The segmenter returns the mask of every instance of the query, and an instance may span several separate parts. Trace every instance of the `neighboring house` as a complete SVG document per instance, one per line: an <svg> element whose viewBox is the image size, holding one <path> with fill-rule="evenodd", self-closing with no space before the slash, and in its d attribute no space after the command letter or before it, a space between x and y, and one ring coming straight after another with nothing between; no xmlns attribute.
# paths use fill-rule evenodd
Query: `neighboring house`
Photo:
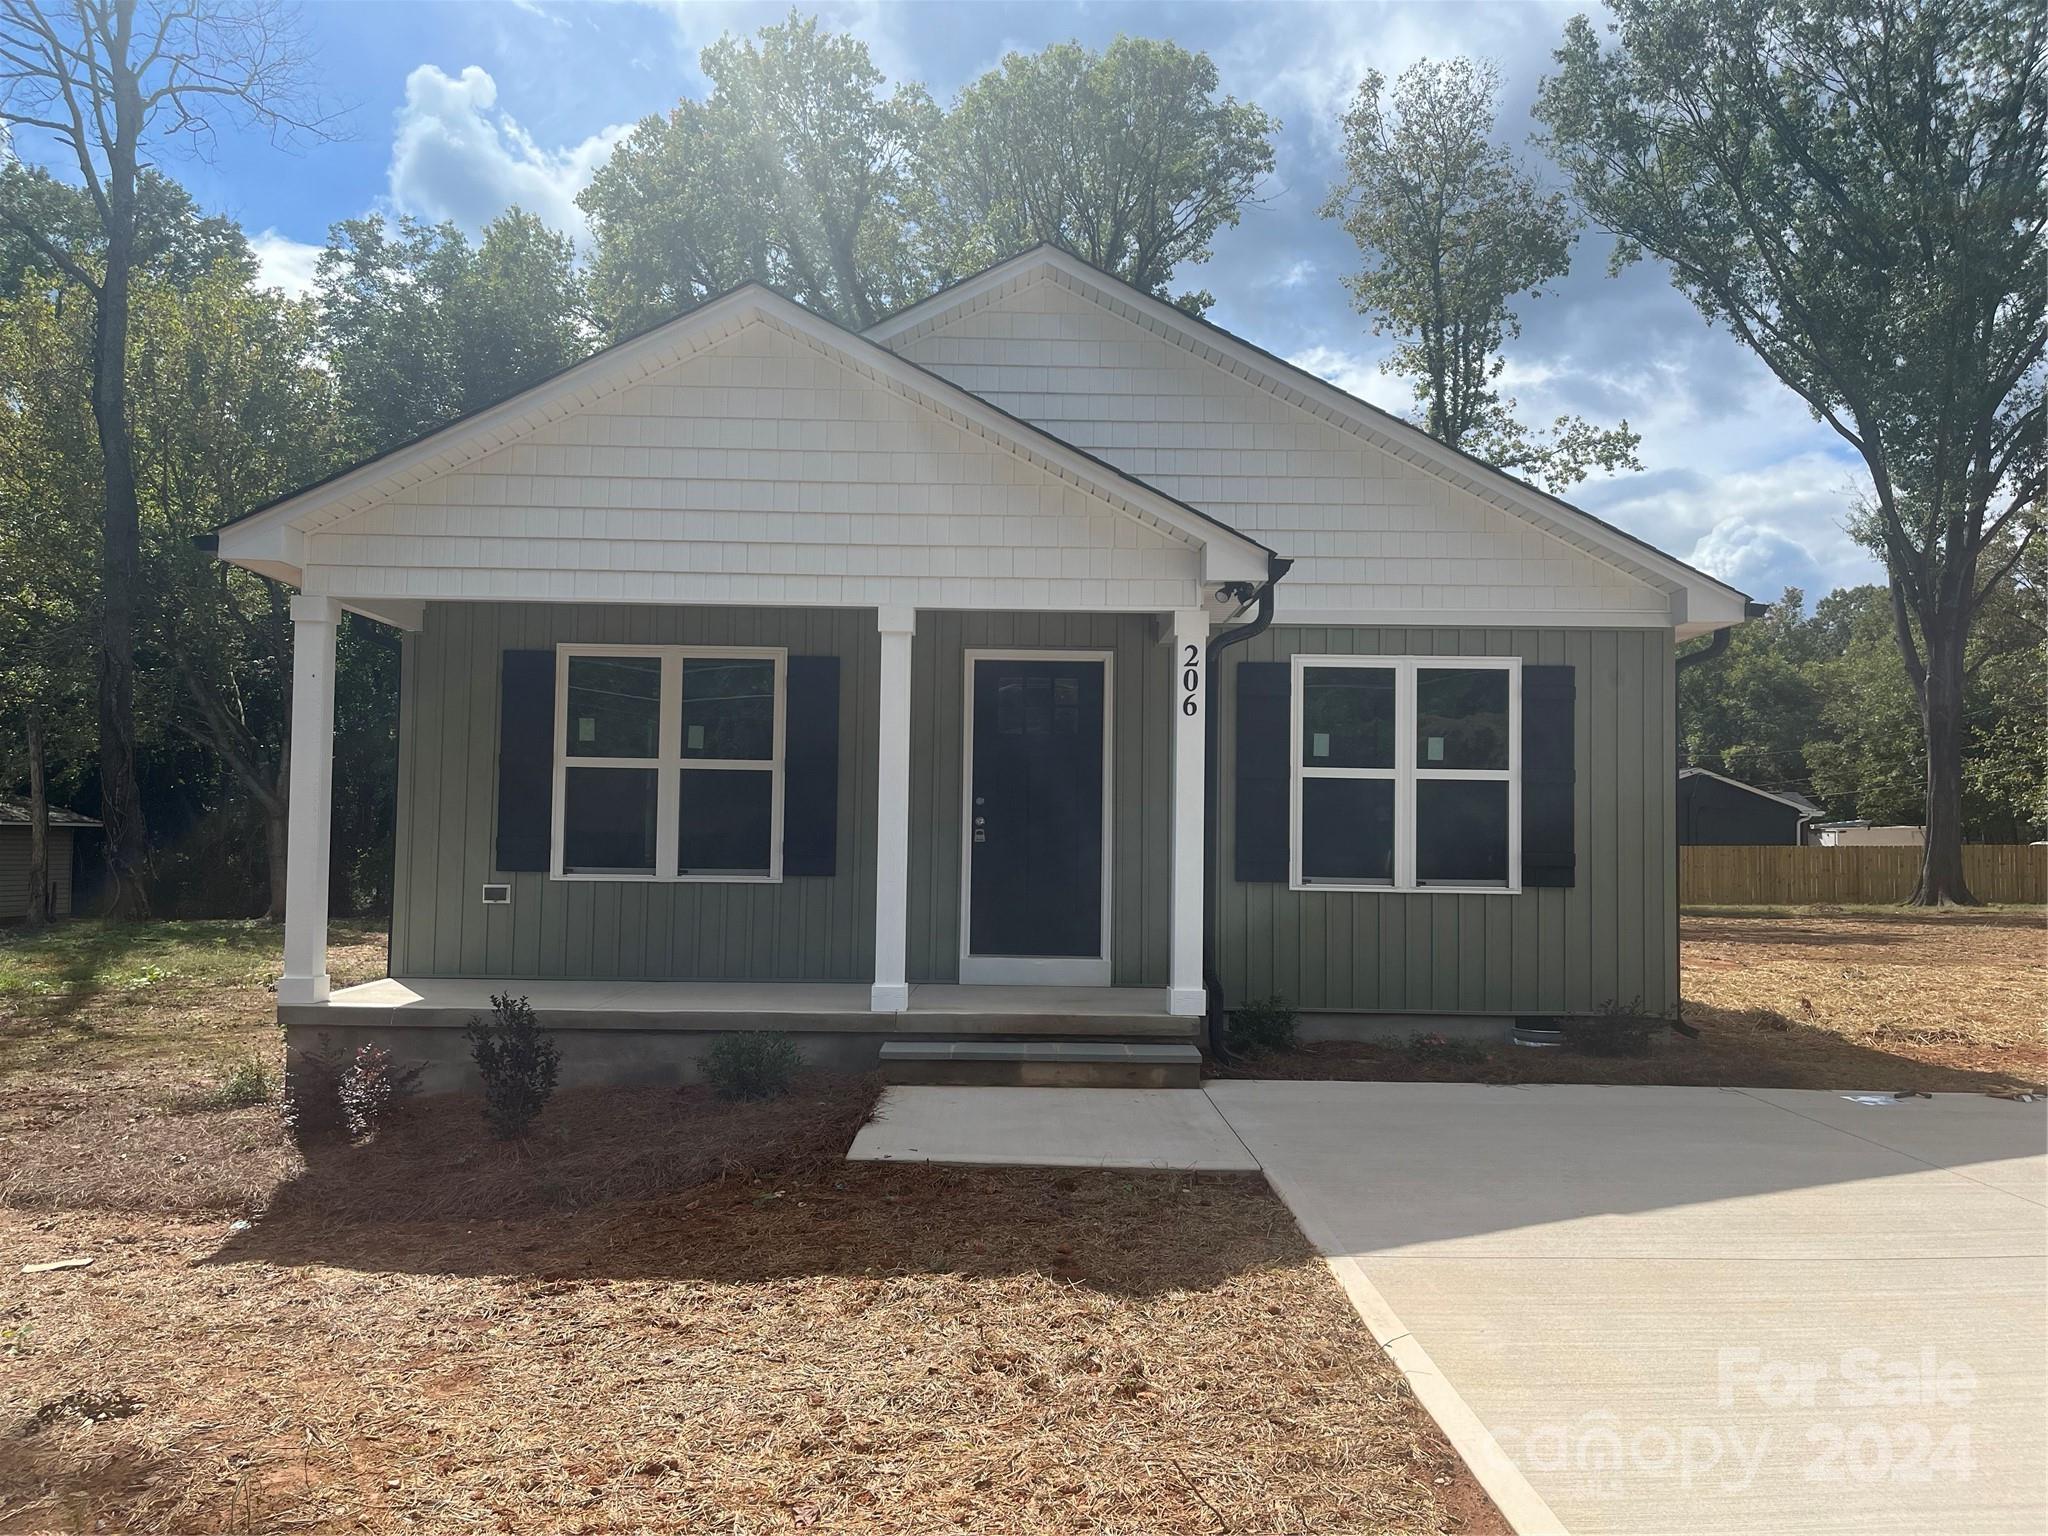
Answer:
<svg viewBox="0 0 2048 1536"><path fill-rule="evenodd" d="M1817 824L1811 830L1816 845L1832 847L1872 846L1924 846L1924 827L1909 825L1874 825L1867 821L1843 821Z"/></svg>
<svg viewBox="0 0 2048 1536"><path fill-rule="evenodd" d="M30 807L25 803L0 799L0 923L25 919L29 907ZM74 882L75 838L78 832L99 829L101 822L54 807L49 810L47 861L51 893L50 915L58 917L71 915Z"/></svg>
<svg viewBox="0 0 2048 1536"><path fill-rule="evenodd" d="M1745 595L1262 351L1050 248L1033 249L856 335L755 284L727 293L507 400L225 526L219 556L297 586L289 903L280 1013L293 1037L419 1024L422 1053L455 1060L460 1023L497 987L578 1029L568 1051L591 1075L674 1070L712 1029L775 1025L869 1058L884 1038L1044 1033L1195 1039L1204 1009L1204 792L1213 793L1214 966L1225 1000L1281 994L1328 1025L1585 1012L1611 1001L1677 1006L1674 642L1741 622ZM345 609L404 631L391 981L329 994L325 942L335 623Z"/></svg>
<svg viewBox="0 0 2048 1536"><path fill-rule="evenodd" d="M1679 840L1682 845L1799 845L1802 841L1802 827L1825 814L1820 807L1797 793L1764 790L1702 768L1692 767L1680 770L1677 794Z"/></svg>

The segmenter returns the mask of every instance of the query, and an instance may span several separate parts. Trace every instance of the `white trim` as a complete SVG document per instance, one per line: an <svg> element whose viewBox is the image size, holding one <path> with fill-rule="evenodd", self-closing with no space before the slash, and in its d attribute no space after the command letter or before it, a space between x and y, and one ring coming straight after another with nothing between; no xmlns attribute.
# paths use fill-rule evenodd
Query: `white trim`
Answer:
<svg viewBox="0 0 2048 1536"><path fill-rule="evenodd" d="M334 600L300 594L290 598L293 633L291 718L284 953L277 998L281 1004L318 1003L329 997L327 932L334 747L336 640L341 608Z"/></svg>
<svg viewBox="0 0 2048 1536"><path fill-rule="evenodd" d="M1414 425L1353 396L1308 372L1105 274L1058 247L1036 247L881 321L864 334L882 346L891 346L1036 280L1050 279L1267 392L1302 407L1447 482L1465 489L1682 600L1668 622L1688 623L1695 634L1743 621L1747 595L1565 502L1442 445Z"/></svg>
<svg viewBox="0 0 2048 1536"><path fill-rule="evenodd" d="M1045 649L969 649L963 653L963 733L958 965L961 984L1110 986L1114 835L1114 651L1104 649L1049 648ZM974 758L975 670L984 661L1099 661L1103 668L1100 946L1095 957L980 956L971 953Z"/></svg>
<svg viewBox="0 0 2048 1536"><path fill-rule="evenodd" d="M1283 581L1276 590L1281 602L1272 624L1275 629L1287 626L1391 628L1575 629L1672 630L1674 624L1669 613L1640 610L1591 611L1585 610L1514 610L1331 608L1289 610L1284 602L1289 584Z"/></svg>
<svg viewBox="0 0 2048 1536"><path fill-rule="evenodd" d="M575 642L556 645L555 712L552 745L552 820L550 830L550 878L567 882L770 884L782 882L788 649L780 647L718 646ZM681 782L684 773L696 771L769 772L771 780L770 862L766 874L733 872L679 873L673 867L679 854ZM565 775L571 767L616 770L650 770L656 773L657 813L653 870L569 870L564 869ZM770 759L706 759L685 757L682 744L683 664L688 659L770 660L773 664L774 698ZM567 751L569 661L578 656L659 659L656 756L649 758L578 756Z"/></svg>
<svg viewBox="0 0 2048 1536"><path fill-rule="evenodd" d="M1521 774L1522 764L1521 657L1451 655L1385 656L1362 654L1322 655L1299 653L1290 658L1289 741L1289 885L1296 891L1368 891L1395 894L1473 894L1512 895L1521 893ZM1303 874L1303 783L1310 778L1374 780L1395 784L1393 881L1307 880ZM1507 784L1507 878L1504 884L1419 883L1416 873L1416 832L1419 810L1417 785L1423 782L1497 782ZM1504 769L1433 769L1416 762L1416 675L1423 670L1500 670L1508 673L1508 767ZM1394 766L1387 768L1311 767L1302 762L1305 671L1310 668L1391 671L1395 679Z"/></svg>
<svg viewBox="0 0 2048 1536"><path fill-rule="evenodd" d="M1263 580L1269 553L1257 540L1172 498L860 336L824 320L766 288L751 283L638 337L605 350L528 390L220 529L218 557L235 565L263 559L270 571L296 584L304 581L304 534L386 500L412 486L458 468L721 342L751 323L767 324L1013 455L1098 496L1121 512L1203 553L1203 581Z"/></svg>
<svg viewBox="0 0 2048 1536"><path fill-rule="evenodd" d="M1204 609L1183 609L1172 613L1167 662L1174 675L1172 715L1172 824L1169 966L1169 1012L1177 1016L1196 1016L1206 1012L1207 1002L1203 981L1203 921L1206 728L1209 615Z"/></svg>
<svg viewBox="0 0 2048 1536"><path fill-rule="evenodd" d="M910 607L886 606L876 609L879 649L877 722L876 885L874 977L870 1008L876 1012L903 1012L908 1010L907 960L913 640L917 613Z"/></svg>

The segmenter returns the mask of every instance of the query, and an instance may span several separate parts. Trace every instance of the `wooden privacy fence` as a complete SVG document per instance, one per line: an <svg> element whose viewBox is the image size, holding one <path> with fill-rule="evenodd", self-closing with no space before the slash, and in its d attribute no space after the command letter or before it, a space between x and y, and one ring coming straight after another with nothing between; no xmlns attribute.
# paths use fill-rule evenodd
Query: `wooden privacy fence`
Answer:
<svg viewBox="0 0 2048 1536"><path fill-rule="evenodd" d="M1906 900L1917 882L1923 852L1918 846L1851 846L1846 847L1722 845L1680 848L1680 901L1682 905L1882 904ZM1965 877L1973 894L1981 901L2005 903L2048 903L2048 846L1972 844L1963 848Z"/></svg>

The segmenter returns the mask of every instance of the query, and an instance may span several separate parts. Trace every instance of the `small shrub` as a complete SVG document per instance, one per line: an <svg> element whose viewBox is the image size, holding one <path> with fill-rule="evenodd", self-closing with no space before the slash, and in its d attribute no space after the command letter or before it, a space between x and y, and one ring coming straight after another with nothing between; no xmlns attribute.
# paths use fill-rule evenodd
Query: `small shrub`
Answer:
<svg viewBox="0 0 2048 1536"><path fill-rule="evenodd" d="M1418 1062L1476 1065L1488 1060L1490 1052L1486 1044L1480 1040L1446 1035L1433 1031L1412 1036L1407 1043L1406 1050L1410 1058Z"/></svg>
<svg viewBox="0 0 2048 1536"><path fill-rule="evenodd" d="M785 1095L803 1062L796 1044L785 1034L769 1032L725 1035L709 1048L703 1063L704 1076L718 1098L730 1101L767 1100Z"/></svg>
<svg viewBox="0 0 2048 1536"><path fill-rule="evenodd" d="M361 1045L340 1075L337 1091L342 1114L352 1140L370 1136L393 1108L415 1093L424 1064L399 1067L389 1051L372 1042Z"/></svg>
<svg viewBox="0 0 2048 1536"><path fill-rule="evenodd" d="M269 1067L261 1057L252 1053L241 1058L218 1076L215 1088L208 1097L206 1107L222 1109L246 1108L265 1103L270 1099L272 1087Z"/></svg>
<svg viewBox="0 0 2048 1536"><path fill-rule="evenodd" d="M1589 1055L1607 1057L1643 1056L1649 1054L1656 1034L1666 1026L1664 1020L1645 1014L1639 997L1626 1004L1611 1000L1602 1004L1594 1014L1567 1017L1560 1021L1567 1049Z"/></svg>
<svg viewBox="0 0 2048 1536"><path fill-rule="evenodd" d="M284 1102L285 1126L302 1147L343 1138L347 1127L339 1096L340 1082L347 1063L323 1032L313 1047L293 1051L288 1058Z"/></svg>
<svg viewBox="0 0 2048 1536"><path fill-rule="evenodd" d="M1226 1043L1232 1051L1250 1054L1290 1050L1296 1045L1297 1013L1282 995L1275 994L1266 998L1248 1000L1229 1012L1226 1030Z"/></svg>
<svg viewBox="0 0 2048 1536"><path fill-rule="evenodd" d="M522 1137L552 1096L559 1074L560 1054L552 1036L540 1028L526 997L493 995L490 1023L473 1016L464 1031L483 1082L485 1117L495 1134L506 1139Z"/></svg>

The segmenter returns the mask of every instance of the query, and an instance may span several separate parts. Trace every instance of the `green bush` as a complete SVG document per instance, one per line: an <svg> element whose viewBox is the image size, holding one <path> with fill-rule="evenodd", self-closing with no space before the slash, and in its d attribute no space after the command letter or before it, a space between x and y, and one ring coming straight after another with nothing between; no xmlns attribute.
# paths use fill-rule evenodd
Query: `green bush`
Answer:
<svg viewBox="0 0 2048 1536"><path fill-rule="evenodd" d="M1559 1020L1566 1048L1583 1054L1606 1057L1648 1056L1658 1032L1666 1027L1666 1020L1645 1014L1639 997L1626 1004L1609 999L1592 1015L1570 1016Z"/></svg>
<svg viewBox="0 0 2048 1536"><path fill-rule="evenodd" d="M703 1072L715 1095L722 1100L767 1100L785 1095L803 1062L795 1042L785 1034L769 1032L725 1035L712 1044L703 1061Z"/></svg>
<svg viewBox="0 0 2048 1536"><path fill-rule="evenodd" d="M489 1023L473 1015L464 1032L483 1082L485 1118L497 1136L508 1139L522 1137L551 1097L559 1075L560 1055L551 1035L540 1028L526 997L492 995L493 1014Z"/></svg>
<svg viewBox="0 0 2048 1536"><path fill-rule="evenodd" d="M1226 1043L1232 1051L1247 1054L1292 1050L1296 1041L1297 1013L1282 995L1275 994L1267 998L1248 1000L1229 1012L1226 1031Z"/></svg>
<svg viewBox="0 0 2048 1536"><path fill-rule="evenodd" d="M1465 1065L1475 1065L1486 1061L1490 1054L1487 1044L1478 1040L1429 1032L1412 1036L1407 1043L1406 1052L1414 1061Z"/></svg>

